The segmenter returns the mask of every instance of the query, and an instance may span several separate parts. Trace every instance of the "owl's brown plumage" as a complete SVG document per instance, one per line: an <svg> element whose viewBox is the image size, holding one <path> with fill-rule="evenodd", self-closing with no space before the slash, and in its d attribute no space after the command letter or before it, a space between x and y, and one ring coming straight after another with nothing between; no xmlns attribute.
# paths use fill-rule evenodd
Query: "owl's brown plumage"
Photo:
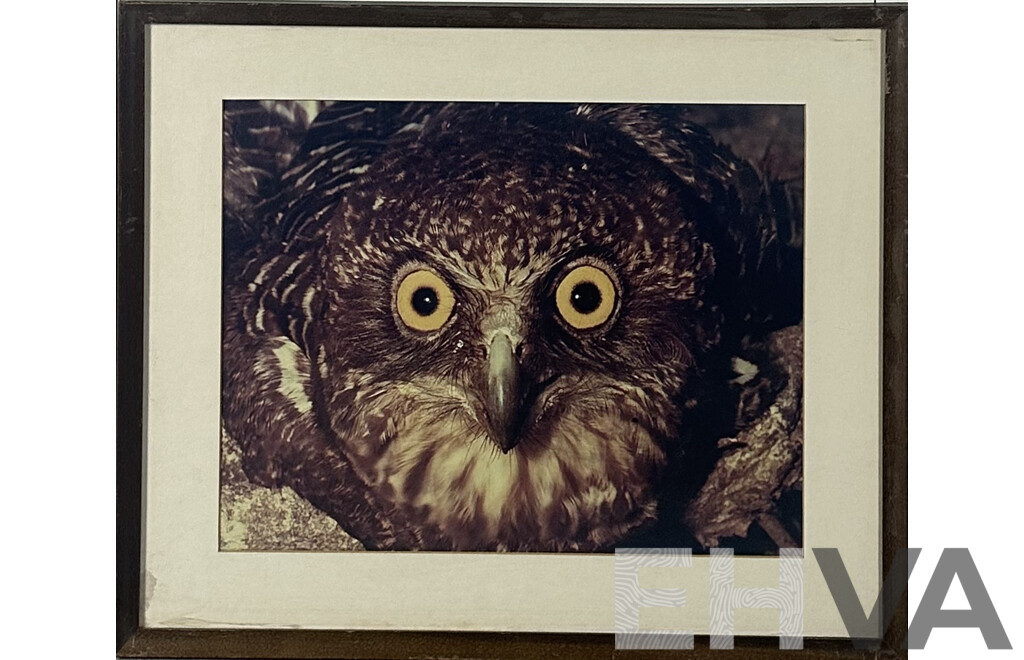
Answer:
<svg viewBox="0 0 1024 660"><path fill-rule="evenodd" d="M223 418L226 431L239 442L248 477L270 487L289 485L370 548L549 551L606 549L655 522L664 505L666 474L678 475L704 398L715 388L709 375L721 368L720 347L779 313L764 294L784 270L770 203L758 177L743 163L664 107L548 104L380 104L334 104L319 115L286 172L260 195L226 194L226 217L244 216L262 235L233 239L226 255Z"/></svg>

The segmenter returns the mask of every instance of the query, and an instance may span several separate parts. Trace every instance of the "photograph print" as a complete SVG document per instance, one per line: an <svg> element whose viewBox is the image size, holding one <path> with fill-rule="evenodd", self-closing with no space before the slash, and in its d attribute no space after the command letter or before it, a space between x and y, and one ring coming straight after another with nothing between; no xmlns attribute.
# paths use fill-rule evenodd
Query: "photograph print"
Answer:
<svg viewBox="0 0 1024 660"><path fill-rule="evenodd" d="M803 279L804 106L797 105L732 105L234 100L223 103L223 259L220 544L221 551L342 551L607 552L630 547L731 548L738 554L767 555L802 545Z"/></svg>

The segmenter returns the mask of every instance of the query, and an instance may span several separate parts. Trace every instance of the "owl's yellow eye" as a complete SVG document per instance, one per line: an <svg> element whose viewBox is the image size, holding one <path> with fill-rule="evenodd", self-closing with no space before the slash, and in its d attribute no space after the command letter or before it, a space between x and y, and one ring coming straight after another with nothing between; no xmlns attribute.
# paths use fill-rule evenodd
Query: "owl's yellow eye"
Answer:
<svg viewBox="0 0 1024 660"><path fill-rule="evenodd" d="M585 330L597 327L606 322L614 312L616 301L616 287L610 276L603 269L590 265L582 265L573 269L566 275L558 286L555 294L557 310L563 319L572 327L579 330Z"/></svg>
<svg viewBox="0 0 1024 660"><path fill-rule="evenodd" d="M411 272L403 278L397 289L395 303L398 315L404 324L414 330L425 332L435 331L442 327L452 314L455 302L453 293L446 283L432 271L422 269Z"/></svg>

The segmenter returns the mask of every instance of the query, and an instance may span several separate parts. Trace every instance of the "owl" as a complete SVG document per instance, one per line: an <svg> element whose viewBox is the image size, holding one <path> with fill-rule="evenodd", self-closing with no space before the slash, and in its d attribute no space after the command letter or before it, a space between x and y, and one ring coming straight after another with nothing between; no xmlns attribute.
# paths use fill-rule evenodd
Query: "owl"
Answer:
<svg viewBox="0 0 1024 660"><path fill-rule="evenodd" d="M243 468L250 481L272 488L288 486L370 549L493 551L603 551L634 539L670 517L700 474L701 442L731 415L727 383L729 347L792 316L778 291L793 286L789 251L770 186L747 164L670 106L502 103L339 103L308 109L316 118L306 129L301 104L268 104L229 108L226 130L223 426L241 447Z"/></svg>

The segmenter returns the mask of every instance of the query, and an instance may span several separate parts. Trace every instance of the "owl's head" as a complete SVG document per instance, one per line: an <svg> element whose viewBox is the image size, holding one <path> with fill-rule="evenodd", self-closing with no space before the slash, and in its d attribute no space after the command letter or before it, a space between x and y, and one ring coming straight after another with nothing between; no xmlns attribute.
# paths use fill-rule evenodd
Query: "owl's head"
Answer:
<svg viewBox="0 0 1024 660"><path fill-rule="evenodd" d="M321 382L321 403L329 426L361 477L390 503L424 522L423 546L468 549L586 550L606 547L655 517L659 476L679 437L682 408L703 356L718 338L718 310L705 296L714 278L716 256L704 226L708 209L688 183L618 128L601 121L587 108L482 106L425 117L395 134L349 190L330 221L323 258L322 303L313 351Z"/></svg>

